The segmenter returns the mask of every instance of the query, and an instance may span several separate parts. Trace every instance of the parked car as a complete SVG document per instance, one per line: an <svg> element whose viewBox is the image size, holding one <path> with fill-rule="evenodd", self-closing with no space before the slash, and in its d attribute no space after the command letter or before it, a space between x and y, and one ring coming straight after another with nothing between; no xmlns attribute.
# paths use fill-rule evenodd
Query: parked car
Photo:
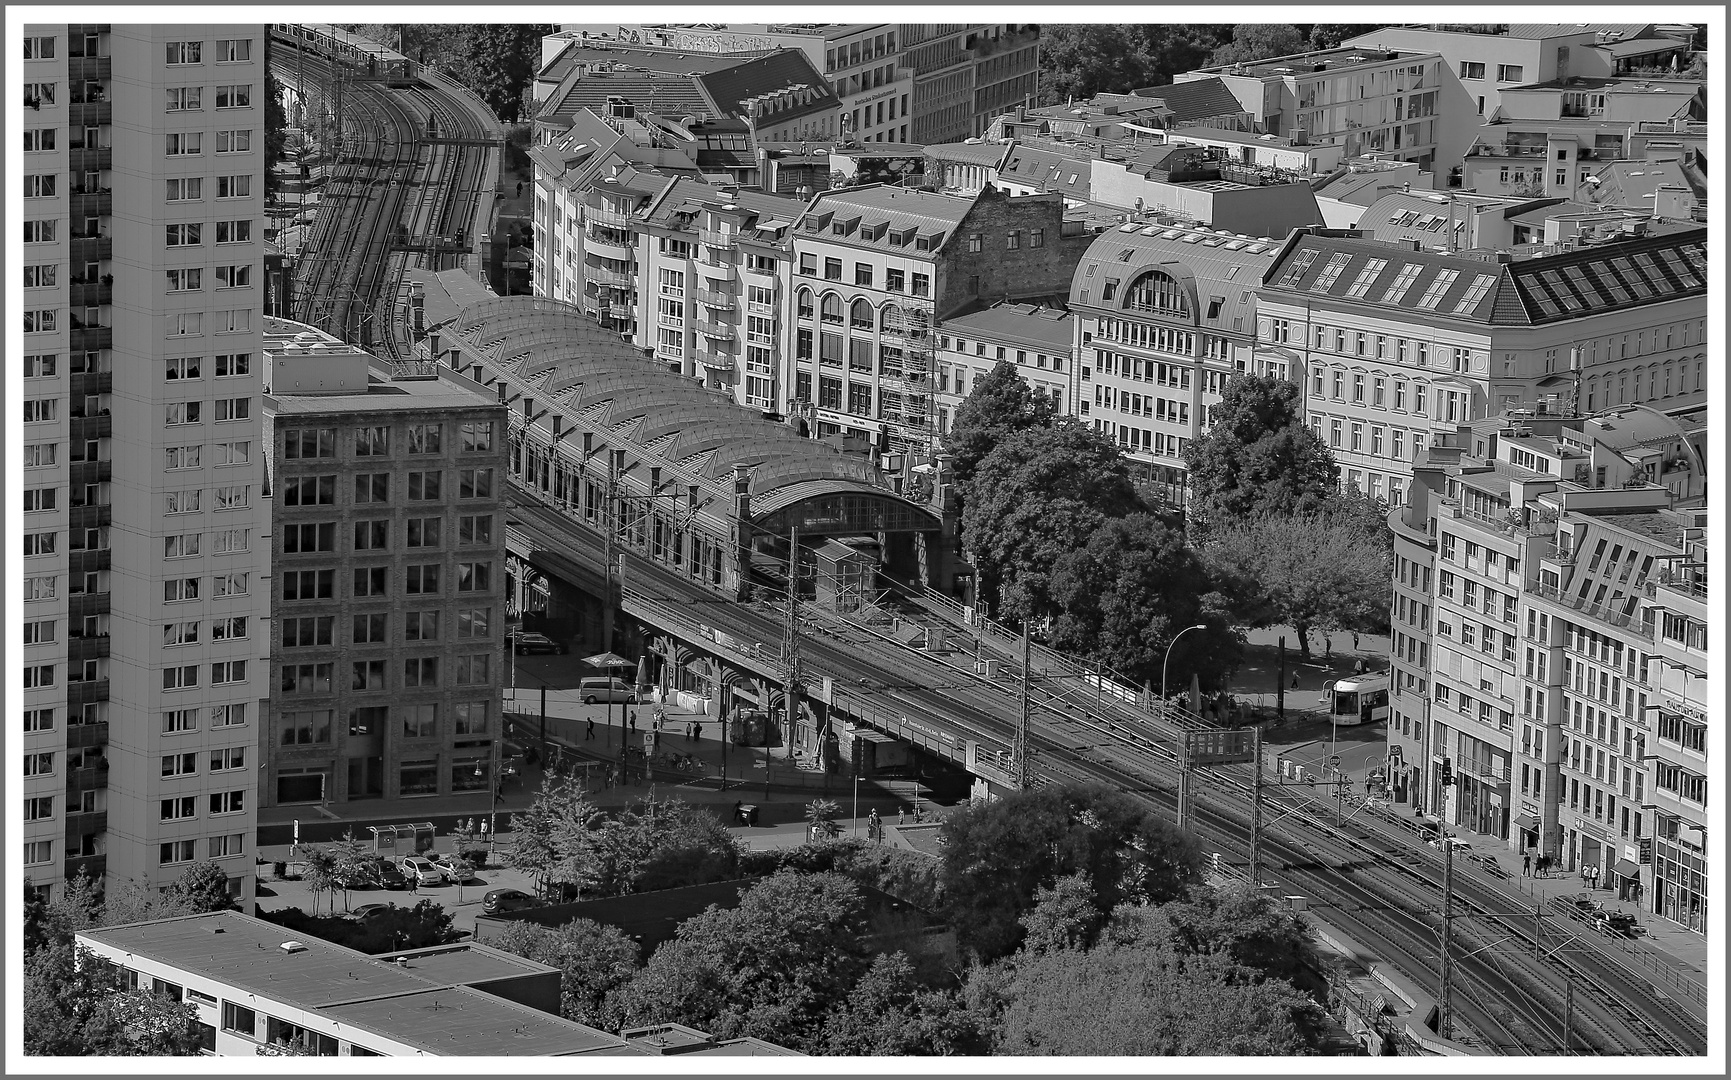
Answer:
<svg viewBox="0 0 1731 1080"><path fill-rule="evenodd" d="M391 890L407 889L407 879L397 865L384 857L379 857L375 863L375 872L380 887Z"/></svg>
<svg viewBox="0 0 1731 1080"><path fill-rule="evenodd" d="M583 703L591 705L601 702L608 703L623 702L627 704L638 704L639 700L634 686L616 677L581 678L579 686L580 697Z"/></svg>
<svg viewBox="0 0 1731 1080"><path fill-rule="evenodd" d="M445 883L445 874L427 858L420 856L404 856L399 861L400 870L406 876L413 874L418 885L427 886L437 886Z"/></svg>
<svg viewBox="0 0 1731 1080"><path fill-rule="evenodd" d="M371 865L362 863L345 872L339 873L336 877L337 886L346 890L365 890L378 888L380 883L377 873Z"/></svg>
<svg viewBox="0 0 1731 1080"><path fill-rule="evenodd" d="M350 914L356 921L364 921L378 917L396 908L396 905L388 903L370 903L354 908Z"/></svg>
<svg viewBox="0 0 1731 1080"><path fill-rule="evenodd" d="M519 890L510 888L501 888L488 891L484 896L482 902L482 913L487 914L495 914L541 906L539 900Z"/></svg>
<svg viewBox="0 0 1731 1080"><path fill-rule="evenodd" d="M465 865L460 867L454 854L440 854L432 857L432 863L443 875L446 882L453 883L465 883L475 878L474 870Z"/></svg>
<svg viewBox="0 0 1731 1080"><path fill-rule="evenodd" d="M516 655L525 655L537 653L549 653L557 655L566 655L567 647L564 643L555 641L540 633L523 632L514 635L515 649Z"/></svg>

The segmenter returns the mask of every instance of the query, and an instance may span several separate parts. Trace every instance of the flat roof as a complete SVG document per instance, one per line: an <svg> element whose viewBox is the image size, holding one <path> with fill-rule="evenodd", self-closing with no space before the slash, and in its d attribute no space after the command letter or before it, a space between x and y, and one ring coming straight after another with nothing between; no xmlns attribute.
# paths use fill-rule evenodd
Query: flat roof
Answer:
<svg viewBox="0 0 1731 1080"><path fill-rule="evenodd" d="M1263 59L1240 64L1217 65L1196 70L1209 75L1265 78L1291 75L1332 74L1355 67L1431 54L1408 50L1397 50L1366 46L1342 46L1334 49L1312 51Z"/></svg>
<svg viewBox="0 0 1731 1080"><path fill-rule="evenodd" d="M407 961L407 970L426 977L455 985L470 985L502 978L515 978L527 975L558 973L557 969L472 940L447 945L405 950L381 955L379 959L394 963L399 956Z"/></svg>
<svg viewBox="0 0 1731 1080"><path fill-rule="evenodd" d="M622 1042L616 1036L466 986L428 987L417 992L323 1006L319 1014L342 1023L365 1028L440 1056L563 1056L616 1047Z"/></svg>
<svg viewBox="0 0 1731 1080"><path fill-rule="evenodd" d="M1007 342L1026 343L1055 352L1068 353L1072 346L1073 315L1066 310L1038 306L1025 303L1001 302L990 307L944 320L938 327L940 332L984 335Z"/></svg>
<svg viewBox="0 0 1731 1080"><path fill-rule="evenodd" d="M272 414L286 416L402 410L486 408L498 405L496 398L479 390L467 378L451 368L423 362L434 375L399 378L395 366L306 324L268 316L263 319L264 352L268 358L292 361L298 346L309 359L324 356L348 356L367 363L367 385L364 391L314 394L272 391L267 397Z"/></svg>

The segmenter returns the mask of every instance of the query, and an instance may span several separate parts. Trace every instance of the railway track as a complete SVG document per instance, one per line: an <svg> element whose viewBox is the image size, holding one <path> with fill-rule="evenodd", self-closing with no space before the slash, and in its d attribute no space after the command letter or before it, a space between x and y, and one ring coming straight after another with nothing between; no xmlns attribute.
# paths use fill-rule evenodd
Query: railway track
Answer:
<svg viewBox="0 0 1731 1080"><path fill-rule="evenodd" d="M1456 1016L1492 1052L1560 1052L1558 1022L1570 979L1575 982L1576 1050L1602 1054L1705 1054L1706 1030L1640 985L1606 970L1607 961L1586 941L1544 962L1532 960L1533 927L1515 918L1462 918L1455 925L1457 972ZM1421 986L1434 986L1440 911L1441 856L1387 822L1359 823L1348 830L1328 821L1330 804L1275 788L1266 790L1264 845L1271 876L1288 892L1305 895ZM830 631L802 639L801 662L809 679L828 674L849 692L935 727L999 747L1013 741L1019 707L1011 689L911 650L887 651L864 632ZM1174 805L1177 782L1176 739L1182 726L1201 722L1174 712L1168 725L1137 711L1089 700L1083 708L1062 695L1050 695L1036 710L1034 729L1040 771L1055 781L1103 781L1168 810ZM713 596L677 575L639 559L631 564L632 600L660 608L656 615L674 627L695 619L742 642L779 641L786 611L763 601L745 605ZM1248 848L1250 785L1245 768L1198 769L1197 826L1209 843L1241 859ZM1456 912L1464 917L1516 912L1519 903L1466 866L1456 876ZM522 500L512 516L535 520L543 537L570 530L557 511ZM555 549L584 566L594 558L579 542Z"/></svg>

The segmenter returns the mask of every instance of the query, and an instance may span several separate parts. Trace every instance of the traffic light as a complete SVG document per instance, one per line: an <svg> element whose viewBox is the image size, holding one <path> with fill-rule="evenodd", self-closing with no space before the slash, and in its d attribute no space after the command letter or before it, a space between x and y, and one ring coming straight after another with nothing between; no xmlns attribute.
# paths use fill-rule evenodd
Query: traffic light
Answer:
<svg viewBox="0 0 1731 1080"><path fill-rule="evenodd" d="M1455 779L1450 758L1445 758L1441 767L1441 775L1440 782L1442 786L1449 786L1455 784Z"/></svg>

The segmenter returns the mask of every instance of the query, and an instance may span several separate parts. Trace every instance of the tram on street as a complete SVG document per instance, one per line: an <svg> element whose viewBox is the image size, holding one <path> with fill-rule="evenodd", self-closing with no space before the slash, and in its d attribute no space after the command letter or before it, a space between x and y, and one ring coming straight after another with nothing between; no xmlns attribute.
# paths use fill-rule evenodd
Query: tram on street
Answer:
<svg viewBox="0 0 1731 1080"><path fill-rule="evenodd" d="M1328 691L1328 706L1332 721L1337 725L1348 726L1386 721L1390 714L1389 694L1390 690L1390 676L1388 672L1365 674L1337 680Z"/></svg>

